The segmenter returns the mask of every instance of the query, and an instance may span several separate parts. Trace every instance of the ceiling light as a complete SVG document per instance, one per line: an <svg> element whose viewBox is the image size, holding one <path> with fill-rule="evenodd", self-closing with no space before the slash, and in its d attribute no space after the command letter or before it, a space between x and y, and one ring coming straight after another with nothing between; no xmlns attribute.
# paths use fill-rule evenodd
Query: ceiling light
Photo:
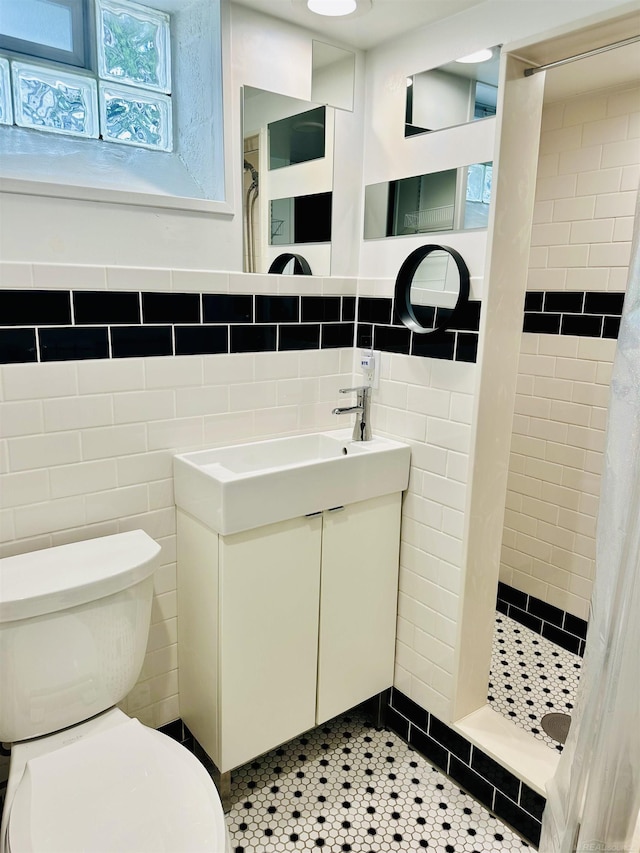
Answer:
<svg viewBox="0 0 640 853"><path fill-rule="evenodd" d="M307 5L310 11L325 16L343 16L351 14L357 9L357 0L307 0Z"/></svg>
<svg viewBox="0 0 640 853"><path fill-rule="evenodd" d="M490 49L483 49L457 59L456 62L463 63L478 63L490 60L493 56L493 51Z"/></svg>

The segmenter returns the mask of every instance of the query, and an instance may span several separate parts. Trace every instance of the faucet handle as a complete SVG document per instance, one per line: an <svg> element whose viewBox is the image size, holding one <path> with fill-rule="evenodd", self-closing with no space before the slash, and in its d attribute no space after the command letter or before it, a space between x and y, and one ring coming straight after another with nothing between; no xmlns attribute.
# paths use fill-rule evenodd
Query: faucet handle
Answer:
<svg viewBox="0 0 640 853"><path fill-rule="evenodd" d="M339 393L343 393L364 392L365 394L371 390L371 386L356 386L358 387L339 389Z"/></svg>

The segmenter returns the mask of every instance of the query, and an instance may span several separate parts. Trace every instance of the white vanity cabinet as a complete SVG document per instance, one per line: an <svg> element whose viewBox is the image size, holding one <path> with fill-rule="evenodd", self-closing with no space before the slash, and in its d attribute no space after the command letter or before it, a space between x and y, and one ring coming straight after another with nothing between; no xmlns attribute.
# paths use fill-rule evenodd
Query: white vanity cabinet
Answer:
<svg viewBox="0 0 640 853"><path fill-rule="evenodd" d="M180 709L182 719L223 774L385 689L392 685L395 642L401 495L397 492L231 535L220 535L178 507L178 639Z"/></svg>

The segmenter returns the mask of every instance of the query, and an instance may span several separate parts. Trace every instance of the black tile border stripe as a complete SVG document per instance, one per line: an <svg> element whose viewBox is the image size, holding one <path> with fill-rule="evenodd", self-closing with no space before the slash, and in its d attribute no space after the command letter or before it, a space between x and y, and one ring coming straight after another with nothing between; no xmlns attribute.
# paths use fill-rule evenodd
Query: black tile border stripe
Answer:
<svg viewBox="0 0 640 853"><path fill-rule="evenodd" d="M322 349L341 347L370 347L387 352L472 363L476 362L481 302L471 301L455 329L419 336L400 324L395 314L393 298L360 296L280 295L177 292L171 291L119 291L0 289L0 364L52 361Z"/></svg>
<svg viewBox="0 0 640 853"><path fill-rule="evenodd" d="M401 323L395 310L395 299L388 297L375 297L363 296L358 298L357 314L356 347L367 348L373 346L374 350L470 363L475 363L477 359L481 306L481 302L477 300L470 300L455 326L451 326L445 331L418 334L410 330ZM431 322L435 320L434 313Z"/></svg>
<svg viewBox="0 0 640 853"><path fill-rule="evenodd" d="M248 352L330 348L337 346L371 347L387 352L473 363L477 360L481 303L471 299L456 328L420 336L400 324L392 297L205 293L162 291L75 291L32 289L0 289L0 364L77 359L189 354L223 353L219 335L212 344L203 332L213 326L226 326L227 342L247 339L247 349L228 347L227 352ZM625 293L609 291L528 291L525 298L523 332L617 339ZM115 356L113 349L114 330L122 326L173 329L177 326L199 328L198 345L176 349L172 333L170 347L159 343L143 345L155 335L138 335L138 344ZM42 330L56 327L58 348L49 346L44 355L40 343ZM79 335L69 330L92 326L94 339L88 346L78 347ZM108 349L97 342L100 328L108 333ZM314 323L321 329L319 335L307 328Z"/></svg>
<svg viewBox="0 0 640 853"><path fill-rule="evenodd" d="M617 339L624 301L625 293L613 291L526 291L524 307L523 332L602 338Z"/></svg>
<svg viewBox="0 0 640 853"><path fill-rule="evenodd" d="M497 596L497 610L574 654L584 656L585 644L588 622L504 583L499 581Z"/></svg>
<svg viewBox="0 0 640 853"><path fill-rule="evenodd" d="M22 290L0 289L0 364L95 359L283 351L353 347L355 334L356 296L273 295L152 291L106 291Z"/></svg>
<svg viewBox="0 0 640 853"><path fill-rule="evenodd" d="M393 687L386 717L386 726L420 753L433 765L441 770L483 805L511 826L530 843L537 847L540 839L542 813L546 800L505 768L459 734Z"/></svg>

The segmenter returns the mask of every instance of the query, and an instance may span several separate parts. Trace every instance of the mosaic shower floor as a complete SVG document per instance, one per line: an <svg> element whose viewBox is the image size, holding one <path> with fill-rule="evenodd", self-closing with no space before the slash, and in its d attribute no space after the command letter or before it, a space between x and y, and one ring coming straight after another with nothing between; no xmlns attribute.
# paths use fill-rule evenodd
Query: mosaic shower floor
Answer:
<svg viewBox="0 0 640 853"><path fill-rule="evenodd" d="M521 851L529 845L392 733L374 728L363 716L347 713L232 773L231 808L227 818L234 853L287 853L291 851L351 851L355 853L386 853L391 850L415 853L424 849L440 853L496 853L500 851Z"/></svg>
<svg viewBox="0 0 640 853"><path fill-rule="evenodd" d="M555 750L562 751L562 746L544 732L541 723L542 717L549 712L571 714L576 696L582 661L581 657L565 650L505 615L498 613L495 626L488 699L494 709Z"/></svg>

